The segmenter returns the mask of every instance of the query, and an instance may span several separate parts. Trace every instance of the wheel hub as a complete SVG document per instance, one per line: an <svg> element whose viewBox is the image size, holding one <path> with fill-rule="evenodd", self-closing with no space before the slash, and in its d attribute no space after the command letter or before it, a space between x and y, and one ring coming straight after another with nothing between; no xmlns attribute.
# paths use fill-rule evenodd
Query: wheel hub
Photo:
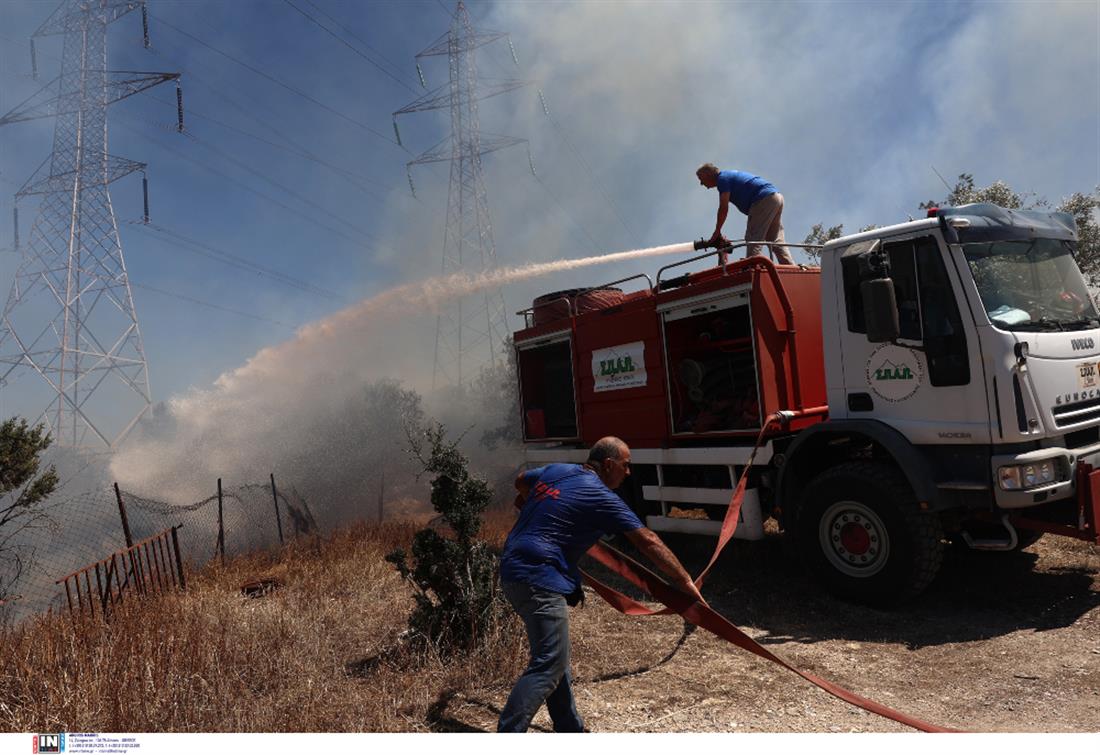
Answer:
<svg viewBox="0 0 1100 755"><path fill-rule="evenodd" d="M874 510L862 502L854 501L838 501L827 508L819 523L819 541L823 552L830 564L848 576L864 578L872 576L885 568L889 555L889 537L884 523Z"/></svg>
<svg viewBox="0 0 1100 755"><path fill-rule="evenodd" d="M842 547L855 556L865 556L871 549L872 540L866 528L855 522L850 522L843 525L840 531L840 541Z"/></svg>

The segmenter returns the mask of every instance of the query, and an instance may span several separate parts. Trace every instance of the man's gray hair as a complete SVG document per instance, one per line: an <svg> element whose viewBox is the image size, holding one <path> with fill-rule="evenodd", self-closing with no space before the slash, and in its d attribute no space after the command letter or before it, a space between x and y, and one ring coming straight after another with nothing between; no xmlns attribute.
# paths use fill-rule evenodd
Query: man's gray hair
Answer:
<svg viewBox="0 0 1100 755"><path fill-rule="evenodd" d="M719 174L719 169L712 163L708 162L701 165L696 171L696 175L709 174Z"/></svg>
<svg viewBox="0 0 1100 755"><path fill-rule="evenodd" d="M606 459L618 460L622 458L623 452L627 447L625 442L618 438L613 436L607 436L597 441L591 449L588 458L588 462L597 465Z"/></svg>

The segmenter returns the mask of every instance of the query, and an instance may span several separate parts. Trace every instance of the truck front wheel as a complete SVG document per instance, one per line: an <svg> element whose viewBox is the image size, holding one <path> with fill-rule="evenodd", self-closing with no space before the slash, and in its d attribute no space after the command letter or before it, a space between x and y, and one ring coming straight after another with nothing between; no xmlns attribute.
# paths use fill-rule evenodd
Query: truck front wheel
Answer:
<svg viewBox="0 0 1100 755"><path fill-rule="evenodd" d="M831 591L841 597L865 603L880 604L895 602L921 592L935 577L943 556L943 534L938 517L920 510L910 487L900 473L885 465L867 462L847 462L821 474L805 488L796 525L798 548L809 571Z"/></svg>

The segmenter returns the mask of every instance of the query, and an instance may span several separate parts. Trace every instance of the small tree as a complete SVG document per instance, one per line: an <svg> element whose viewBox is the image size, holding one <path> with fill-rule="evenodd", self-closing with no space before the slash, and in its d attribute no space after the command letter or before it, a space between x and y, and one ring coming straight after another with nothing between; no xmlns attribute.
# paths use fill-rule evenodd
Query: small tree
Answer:
<svg viewBox="0 0 1100 755"><path fill-rule="evenodd" d="M466 457L457 450L457 443L446 442L444 427L438 423L409 440L413 454L420 462L424 471L435 475L431 485L431 503L453 534L453 539L429 528L418 531L413 538L410 558L401 548L385 556L414 587L416 605L409 619L409 627L418 641L431 645L443 656L475 648L482 642L498 619L502 608L496 581L497 557L488 545L475 539L481 525L481 515L492 499L492 491L485 481L468 474Z"/></svg>
<svg viewBox="0 0 1100 755"><path fill-rule="evenodd" d="M58 479L55 469L52 465L40 474L40 456L52 443L42 424L30 428L25 419L12 418L0 424L0 599L7 597L13 584L17 581L25 565L26 552L18 546L17 536L45 520L46 516L41 504L57 487Z"/></svg>
<svg viewBox="0 0 1100 755"><path fill-rule="evenodd" d="M810 232L801 243L806 244L816 244L823 245L842 236L843 236L843 224L838 225L825 229L822 223L818 223L813 226ZM805 249L804 251L812 261L819 261L820 255L820 250L814 249ZM872 225L868 225L859 229L859 233L875 229L878 226Z"/></svg>

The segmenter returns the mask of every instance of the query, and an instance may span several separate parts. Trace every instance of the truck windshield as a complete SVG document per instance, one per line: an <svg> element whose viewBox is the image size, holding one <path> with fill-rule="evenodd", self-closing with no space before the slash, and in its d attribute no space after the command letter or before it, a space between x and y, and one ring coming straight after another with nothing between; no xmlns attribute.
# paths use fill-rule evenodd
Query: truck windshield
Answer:
<svg viewBox="0 0 1100 755"><path fill-rule="evenodd" d="M1070 331L1100 327L1097 310L1073 254L1075 248L1071 242L1051 239L966 243L963 250L986 311L992 323L1002 329L1016 331L1061 330Z"/></svg>

